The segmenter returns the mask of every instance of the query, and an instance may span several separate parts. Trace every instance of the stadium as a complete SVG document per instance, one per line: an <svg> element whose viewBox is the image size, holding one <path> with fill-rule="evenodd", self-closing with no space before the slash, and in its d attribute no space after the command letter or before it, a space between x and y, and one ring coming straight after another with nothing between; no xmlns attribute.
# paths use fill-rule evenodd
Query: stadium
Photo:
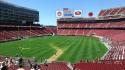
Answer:
<svg viewBox="0 0 125 70"><path fill-rule="evenodd" d="M39 11L32 9L14 5L6 2L0 1L0 70L4 70L3 68L7 68L5 70L20 70L18 69L27 70L79 70L125 70L125 7L121 7L106 9L101 10L98 15L97 17L90 17L94 14L91 11L89 14L90 18L78 17L63 17L57 18L57 26L43 26L38 23L39 21ZM66 8L63 8L65 12L70 11ZM61 16L61 12L59 10L59 16Z"/></svg>

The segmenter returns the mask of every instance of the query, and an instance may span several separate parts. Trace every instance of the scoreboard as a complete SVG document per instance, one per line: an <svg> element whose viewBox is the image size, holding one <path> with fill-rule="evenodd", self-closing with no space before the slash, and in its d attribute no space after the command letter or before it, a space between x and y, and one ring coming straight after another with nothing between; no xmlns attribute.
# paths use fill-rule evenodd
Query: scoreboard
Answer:
<svg viewBox="0 0 125 70"><path fill-rule="evenodd" d="M63 12L62 10L57 10L56 13L56 17L59 18L65 18L78 17L82 17L82 10L72 10L67 8L63 8Z"/></svg>

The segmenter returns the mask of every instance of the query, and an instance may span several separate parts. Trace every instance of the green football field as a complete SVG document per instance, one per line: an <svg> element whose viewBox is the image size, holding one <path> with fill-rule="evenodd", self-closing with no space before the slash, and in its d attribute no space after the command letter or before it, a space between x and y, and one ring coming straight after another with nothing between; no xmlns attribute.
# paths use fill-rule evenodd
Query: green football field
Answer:
<svg viewBox="0 0 125 70"><path fill-rule="evenodd" d="M0 43L0 55L7 56L11 56L16 57L14 56L18 55L25 58L31 58L35 57L39 62L45 60L43 59L48 59L54 55L60 56L56 59L59 61L66 61L73 62L71 63L77 62L82 59L87 60L91 60L100 58L105 54L108 49L103 45L105 44L102 44L98 38L93 37L77 36L44 36L46 37L42 37L32 38L24 39L16 41L7 42L3 43ZM60 55L58 55L56 48L58 48L62 50L62 54Z"/></svg>

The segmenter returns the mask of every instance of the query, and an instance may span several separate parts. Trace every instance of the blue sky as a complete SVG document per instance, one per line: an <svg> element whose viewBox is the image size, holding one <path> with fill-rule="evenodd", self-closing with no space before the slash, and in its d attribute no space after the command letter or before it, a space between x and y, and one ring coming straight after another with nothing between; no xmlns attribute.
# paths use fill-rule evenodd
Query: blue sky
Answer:
<svg viewBox="0 0 125 70"><path fill-rule="evenodd" d="M103 9L111 8L120 7L125 7L125 0L4 0L7 1L10 3L25 7L26 7L38 10L40 15L40 24L47 25L54 25L58 24L56 22L56 18L55 14L56 10L65 8L76 9L82 9L83 11L83 17L89 17L87 16L88 12L93 12L95 17L96 16L97 16L100 10Z"/></svg>

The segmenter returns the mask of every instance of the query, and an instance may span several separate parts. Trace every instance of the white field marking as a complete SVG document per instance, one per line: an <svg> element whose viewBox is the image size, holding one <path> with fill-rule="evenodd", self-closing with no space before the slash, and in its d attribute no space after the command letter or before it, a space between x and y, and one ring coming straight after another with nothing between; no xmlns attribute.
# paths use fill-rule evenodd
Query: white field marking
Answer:
<svg viewBox="0 0 125 70"><path fill-rule="evenodd" d="M32 48L28 48L18 47L22 50L27 50Z"/></svg>

